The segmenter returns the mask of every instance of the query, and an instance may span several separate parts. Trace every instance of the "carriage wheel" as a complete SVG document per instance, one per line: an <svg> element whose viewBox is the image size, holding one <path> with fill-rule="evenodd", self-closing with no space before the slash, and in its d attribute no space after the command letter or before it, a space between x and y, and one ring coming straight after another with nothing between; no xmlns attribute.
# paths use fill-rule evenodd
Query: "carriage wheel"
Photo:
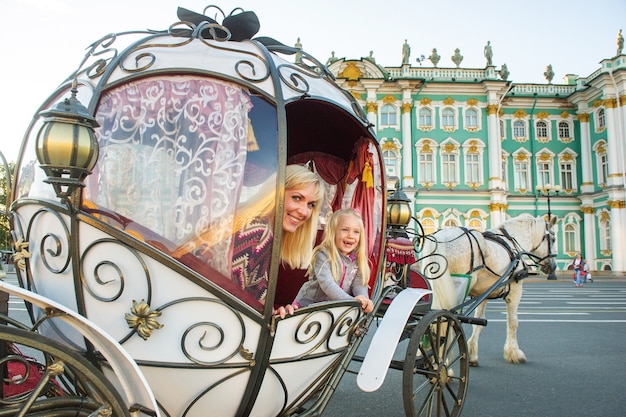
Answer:
<svg viewBox="0 0 626 417"><path fill-rule="evenodd" d="M418 417L456 417L460 415L466 396L469 370L466 338L461 325L454 315L446 311L431 311L422 317L411 334L405 357L403 368L403 398L406 415Z"/></svg>
<svg viewBox="0 0 626 417"><path fill-rule="evenodd" d="M102 373L81 355L66 346L32 331L0 325L0 343L13 344L26 356L35 358L46 366L42 369L43 377L38 376L39 384L31 389L9 398L0 398L0 417L19 416L53 416L57 417L74 416L95 416L130 417L130 413L125 406L125 402L114 387ZM10 354L4 362L0 357L0 363L21 363L25 360Z"/></svg>

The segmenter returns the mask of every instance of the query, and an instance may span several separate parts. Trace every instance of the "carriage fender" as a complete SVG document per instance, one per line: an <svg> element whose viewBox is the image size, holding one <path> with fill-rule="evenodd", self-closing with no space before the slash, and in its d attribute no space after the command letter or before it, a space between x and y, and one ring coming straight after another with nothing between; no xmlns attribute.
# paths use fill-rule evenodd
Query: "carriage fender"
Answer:
<svg viewBox="0 0 626 417"><path fill-rule="evenodd" d="M56 318L67 323L79 332L94 345L97 350L104 356L121 384L120 395L127 400L127 406L141 405L143 410L149 411L149 415L161 416L154 396L145 377L132 357L123 349L119 343L94 323L79 314L52 300L14 285L0 281L0 291L20 298L42 309L53 309L58 311Z"/></svg>
<svg viewBox="0 0 626 417"><path fill-rule="evenodd" d="M425 296L433 292L429 290L417 288L408 288L401 291L393 300L386 311L371 341L357 377L357 384L362 391L373 392L380 388L385 378L394 353L406 324L417 303Z"/></svg>

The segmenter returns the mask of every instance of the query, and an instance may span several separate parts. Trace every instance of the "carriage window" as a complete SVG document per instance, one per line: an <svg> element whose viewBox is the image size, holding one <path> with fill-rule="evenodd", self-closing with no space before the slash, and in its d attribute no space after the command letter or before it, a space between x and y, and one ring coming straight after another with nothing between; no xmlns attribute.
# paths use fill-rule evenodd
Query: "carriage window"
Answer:
<svg viewBox="0 0 626 417"><path fill-rule="evenodd" d="M108 91L102 98L95 116L101 127L97 130L100 152L98 164L86 182L85 205L98 207L101 212L113 213L107 221L178 259L207 278L259 308L258 298L234 287L232 274L233 231L240 224L239 207L255 197L265 182L275 182L274 175L277 165L277 131L276 112L273 107L235 84L207 77L205 76L162 76L137 80Z"/></svg>

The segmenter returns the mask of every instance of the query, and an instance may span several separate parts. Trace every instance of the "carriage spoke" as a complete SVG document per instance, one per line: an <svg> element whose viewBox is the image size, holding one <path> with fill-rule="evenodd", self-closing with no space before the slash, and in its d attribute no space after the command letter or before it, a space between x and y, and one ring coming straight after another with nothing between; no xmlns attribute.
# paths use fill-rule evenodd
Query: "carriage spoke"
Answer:
<svg viewBox="0 0 626 417"><path fill-rule="evenodd" d="M411 335L405 358L405 364L403 374L403 397L406 415L418 417L458 417L462 409L467 389L468 364L467 347L465 337L459 322L453 314L447 311L431 311L423 317Z"/></svg>

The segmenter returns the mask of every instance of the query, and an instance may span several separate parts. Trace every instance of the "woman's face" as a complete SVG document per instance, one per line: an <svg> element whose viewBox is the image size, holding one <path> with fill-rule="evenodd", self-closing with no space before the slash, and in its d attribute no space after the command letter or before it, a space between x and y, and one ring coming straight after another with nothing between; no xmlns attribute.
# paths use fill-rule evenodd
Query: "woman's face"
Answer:
<svg viewBox="0 0 626 417"><path fill-rule="evenodd" d="M294 232L311 217L313 209L317 203L315 199L317 192L317 187L315 184L311 184L302 188L298 188L286 189L285 194L285 201L283 223L283 230L286 232Z"/></svg>

